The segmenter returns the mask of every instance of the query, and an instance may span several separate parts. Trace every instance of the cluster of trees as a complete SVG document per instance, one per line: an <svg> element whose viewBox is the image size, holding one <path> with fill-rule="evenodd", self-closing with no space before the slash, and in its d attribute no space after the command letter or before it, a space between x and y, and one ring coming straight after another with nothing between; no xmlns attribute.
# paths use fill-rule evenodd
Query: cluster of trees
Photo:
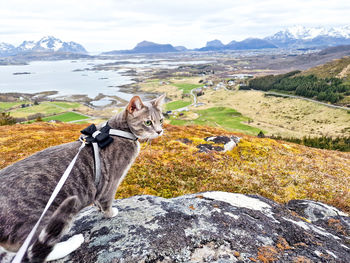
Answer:
<svg viewBox="0 0 350 263"><path fill-rule="evenodd" d="M317 77L314 75L309 75L305 76L297 75L301 71L293 71L285 74L275 75L270 75L262 77L256 78L250 80L248 85L248 89L253 89L267 91L271 90L275 90L309 98L313 98L317 100L328 102L335 103L344 98L344 95L350 95L350 83L345 83L342 79L331 77L333 78L326 78L322 79Z"/></svg>
<svg viewBox="0 0 350 263"><path fill-rule="evenodd" d="M272 136L269 138L288 141L310 147L318 148L322 149L335 150L346 152L350 152L350 136L344 137L336 137L334 138L325 136L319 137L303 137L302 139L290 137L291 138L286 138L279 136Z"/></svg>

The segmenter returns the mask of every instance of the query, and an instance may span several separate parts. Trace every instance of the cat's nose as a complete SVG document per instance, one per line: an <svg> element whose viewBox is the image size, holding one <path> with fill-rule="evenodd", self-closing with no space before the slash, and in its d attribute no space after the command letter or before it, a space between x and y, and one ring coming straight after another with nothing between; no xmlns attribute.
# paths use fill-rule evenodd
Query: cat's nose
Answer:
<svg viewBox="0 0 350 263"><path fill-rule="evenodd" d="M162 130L159 130L155 132L159 133L157 134L161 134Z"/></svg>

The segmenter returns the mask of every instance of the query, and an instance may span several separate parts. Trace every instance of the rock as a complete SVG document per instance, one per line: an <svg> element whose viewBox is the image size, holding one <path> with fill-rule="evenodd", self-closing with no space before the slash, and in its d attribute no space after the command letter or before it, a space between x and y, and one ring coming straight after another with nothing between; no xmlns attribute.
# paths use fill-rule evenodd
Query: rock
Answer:
<svg viewBox="0 0 350 263"><path fill-rule="evenodd" d="M213 150L218 151L222 151L226 152L227 151L231 151L237 145L240 140L240 138L235 136L229 136L231 137L225 136L211 136L213 137L208 137L204 138L204 140L209 142L213 142L215 144L200 144L196 147L199 148L199 152L205 152L207 153ZM220 146L214 145L216 144L220 144Z"/></svg>
<svg viewBox="0 0 350 263"><path fill-rule="evenodd" d="M349 224L349 216L331 207L318 202L300 201L311 205L301 205L302 209L294 209L298 202L292 201L286 205L279 204L260 196L239 194L223 192L205 192L168 199L152 196L135 196L127 199L115 200L113 206L119 208L119 214L114 218L106 219L93 207L85 208L78 216L71 230L65 238L81 233L84 235L85 241L81 247L66 258L56 261L56 263L77 262L188 262L214 262L218 263L245 262L350 262ZM306 212L302 215L298 215L299 211L305 211L314 206L321 206L323 216L317 216L317 224L303 217L310 214L313 219L312 212ZM325 223L330 220L344 222L344 232L337 232ZM2 256L0 251L0 261L4 262ZM320 226L323 221L324 225Z"/></svg>
<svg viewBox="0 0 350 263"><path fill-rule="evenodd" d="M207 153L213 150L218 151L224 151L224 148L220 146L214 146L210 144L200 144L196 146L199 150L199 152L205 152Z"/></svg>
<svg viewBox="0 0 350 263"><path fill-rule="evenodd" d="M257 136L257 137L261 138L265 138L265 136L263 132L261 131L260 131Z"/></svg>

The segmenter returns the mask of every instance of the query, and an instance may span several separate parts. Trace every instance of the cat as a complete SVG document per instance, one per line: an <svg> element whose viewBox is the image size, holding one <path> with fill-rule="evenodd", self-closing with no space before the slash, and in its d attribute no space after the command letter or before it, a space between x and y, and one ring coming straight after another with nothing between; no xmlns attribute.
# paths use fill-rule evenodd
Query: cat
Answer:
<svg viewBox="0 0 350 263"><path fill-rule="evenodd" d="M44 217L30 244L24 259L27 262L43 262L60 258L68 254L79 247L84 240L82 235L77 235L65 242L58 243L61 237L66 233L71 222L76 214L85 207L94 204L102 211L107 218L114 217L117 213L117 209L111 207L117 189L140 151L139 141L113 136L113 143L100 150L101 170L101 178L99 183L95 185L94 156L92 146L87 146L83 148L67 180ZM53 190L70 162L77 152L82 142L77 141L48 148L9 166L0 171L0 245L9 251L17 251L22 244L40 216ZM155 99L144 103L137 95L132 98L125 109L107 122L111 128L133 133L140 140L149 140L154 139L163 134L163 117L161 109L165 94Z"/></svg>

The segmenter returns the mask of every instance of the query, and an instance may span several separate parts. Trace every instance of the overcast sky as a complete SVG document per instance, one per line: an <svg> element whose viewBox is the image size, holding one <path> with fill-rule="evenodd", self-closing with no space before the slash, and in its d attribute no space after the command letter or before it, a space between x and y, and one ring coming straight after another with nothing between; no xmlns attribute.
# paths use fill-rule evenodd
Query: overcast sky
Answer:
<svg viewBox="0 0 350 263"><path fill-rule="evenodd" d="M91 52L133 48L139 41L146 40L161 43L170 43L176 46L182 45L188 48L203 47L208 40L219 39L225 44L233 40L242 40L248 37L263 37L273 34L278 31L294 25L317 26L326 26L324 27L350 25L350 0L292 0L288 1L278 0L153 0L19 0L0 0L0 41L18 45L24 40L38 40L45 35L52 35L64 41L74 41L83 45L87 50Z"/></svg>

